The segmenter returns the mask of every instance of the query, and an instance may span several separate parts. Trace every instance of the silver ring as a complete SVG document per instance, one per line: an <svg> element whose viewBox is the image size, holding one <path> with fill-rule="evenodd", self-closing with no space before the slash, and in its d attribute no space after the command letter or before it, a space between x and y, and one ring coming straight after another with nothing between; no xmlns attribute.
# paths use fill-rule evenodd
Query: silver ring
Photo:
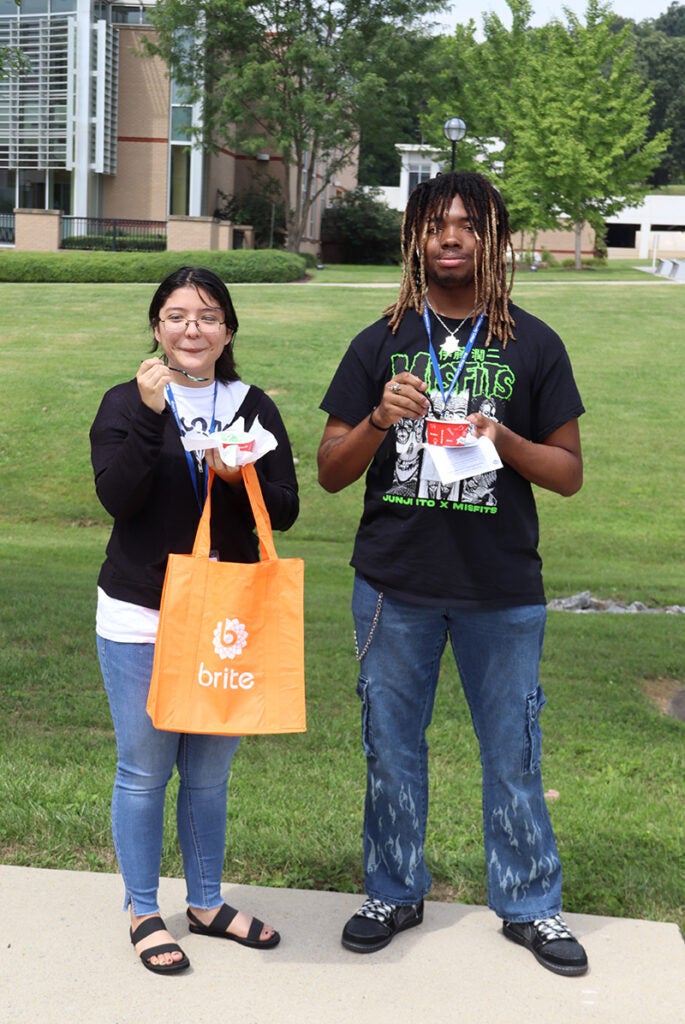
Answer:
<svg viewBox="0 0 685 1024"><path fill-rule="evenodd" d="M389 385L389 390L392 392L396 393L400 391L401 387L402 386L398 383L393 383Z"/></svg>

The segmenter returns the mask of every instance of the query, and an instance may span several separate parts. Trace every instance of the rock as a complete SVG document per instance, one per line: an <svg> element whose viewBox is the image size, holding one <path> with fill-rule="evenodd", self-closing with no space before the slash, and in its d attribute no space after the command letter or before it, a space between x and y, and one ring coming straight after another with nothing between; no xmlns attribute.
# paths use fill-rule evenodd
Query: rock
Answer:
<svg viewBox="0 0 685 1024"><path fill-rule="evenodd" d="M593 598L590 591L585 591L569 597L550 600L547 605L548 609L553 610L579 612L603 612L629 614L643 613L648 614L685 614L685 605L673 605L655 608L650 608L640 601L634 601L629 604L623 602Z"/></svg>

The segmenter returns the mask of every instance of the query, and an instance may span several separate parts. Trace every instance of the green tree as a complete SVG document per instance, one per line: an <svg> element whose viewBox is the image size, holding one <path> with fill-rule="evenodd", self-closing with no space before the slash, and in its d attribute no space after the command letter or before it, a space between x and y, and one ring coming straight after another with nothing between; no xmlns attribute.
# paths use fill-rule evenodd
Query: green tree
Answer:
<svg viewBox="0 0 685 1024"><path fill-rule="evenodd" d="M362 3L357 0L159 0L152 17L159 41L152 49L164 58L175 80L202 109L203 143L209 148L223 142L251 154L268 147L282 160L289 250L298 252L312 205L333 178L356 158L362 118L370 131L373 113L379 125L392 100L380 69L393 64L393 53L409 31L419 32L422 17L444 6L444 0L378 0ZM405 60L407 47L399 47Z"/></svg>
<svg viewBox="0 0 685 1024"><path fill-rule="evenodd" d="M567 9L568 26L553 21L538 37L543 44L534 48L529 73L536 84L535 94L522 97L517 127L517 146L511 178L536 180L542 195L554 203L553 210L560 219L569 218L575 229L575 267L581 267L580 237L584 221L596 225L626 206L638 204L646 194L649 175L657 165L669 139L663 132L647 140L652 95L635 69L635 40L629 28L614 33L610 8L596 0L589 0L584 23Z"/></svg>
<svg viewBox="0 0 685 1024"><path fill-rule="evenodd" d="M477 164L496 178L507 200L514 230L535 230L572 223L576 233L576 266L580 267L580 235L585 221L600 231L606 217L644 198L650 174L657 168L668 143L668 133L660 130L650 132L651 91L636 68L636 48L632 24L620 27L606 3L589 0L584 22L566 9L567 25L557 20L540 29L530 27L532 7L528 0L506 0L512 14L512 29L507 29L496 15L484 16L484 42L459 48L452 44L452 72L447 64L441 83L439 110L446 114L450 81L460 97L469 132L471 150L480 147ZM463 142L459 151L469 152Z"/></svg>
<svg viewBox="0 0 685 1024"><path fill-rule="evenodd" d="M236 195L229 195L218 189L221 204L213 211L216 218L230 221L235 225L249 224L254 230L254 242L256 248L282 248L285 235L285 210L279 192L273 188L274 183L271 177L255 177L251 188Z"/></svg>
<svg viewBox="0 0 685 1024"><path fill-rule="evenodd" d="M479 65L479 45L475 39L476 25L471 19L467 24L456 24L454 35L441 37L434 40L434 54L435 70L432 76L432 92L426 107L419 120L420 136L429 148L444 152L445 164L449 166L451 146L443 134L443 126L450 117L456 116L462 118L467 126L467 134L457 147L457 169L466 170L474 169L477 156L482 150L481 139L487 135L487 112L479 105L479 90L475 79Z"/></svg>
<svg viewBox="0 0 685 1024"><path fill-rule="evenodd" d="M379 78L379 95L375 103L360 110L359 184L368 186L397 185L400 173L400 156L395 147L397 143L415 143L421 136L419 117L428 107L434 92L435 76L438 71L440 39L420 32L396 30L392 47L383 55L375 55L375 71ZM379 104L383 116L379 118Z"/></svg>
<svg viewBox="0 0 685 1024"><path fill-rule="evenodd" d="M28 58L16 47L9 46L5 47L0 47L0 80L5 79L14 74L18 74L28 69L29 63ZM21 0L13 0L19 9Z"/></svg>
<svg viewBox="0 0 685 1024"><path fill-rule="evenodd" d="M400 245L401 213L391 209L379 198L379 190L359 188L335 200L324 213L322 221L322 245L324 249L323 258L337 261L326 255L326 246L330 247L340 262L352 264L398 264L401 259Z"/></svg>
<svg viewBox="0 0 685 1024"><path fill-rule="evenodd" d="M517 162L517 150L521 129L519 112L523 104L537 95L538 87L534 73L536 47L540 46L539 31L529 25L534 10L528 0L507 0L512 18L511 29L507 28L496 14L488 13L483 16L483 42L476 42L474 22L457 27L454 36L443 41L444 58L442 72L438 77L434 100L424 124L425 135L437 146L441 146L442 125L450 114L459 114L467 123L467 136L458 146L458 165L459 169L480 170L495 179L505 195L514 232L534 231L556 224L552 199L543 191L543 183L528 176L520 178L511 174Z"/></svg>
<svg viewBox="0 0 685 1024"><path fill-rule="evenodd" d="M673 4L661 18L642 22L635 26L636 43L636 67L652 90L654 101L650 114L650 136L654 137L664 131L670 132L670 141L658 165L650 177L653 184L661 185L673 182L685 182L685 6Z"/></svg>
<svg viewBox="0 0 685 1024"><path fill-rule="evenodd" d="M685 5L674 1L669 5L668 10L654 20L654 25L656 29L671 37L681 37L685 36Z"/></svg>

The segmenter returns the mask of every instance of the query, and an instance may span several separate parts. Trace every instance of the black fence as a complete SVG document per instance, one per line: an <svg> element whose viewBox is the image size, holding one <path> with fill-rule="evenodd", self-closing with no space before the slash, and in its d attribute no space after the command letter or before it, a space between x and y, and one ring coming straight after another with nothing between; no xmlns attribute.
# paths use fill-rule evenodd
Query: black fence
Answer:
<svg viewBox="0 0 685 1024"><path fill-rule="evenodd" d="M0 244L15 244L15 216L13 212L11 213L0 213Z"/></svg>
<svg viewBox="0 0 685 1024"><path fill-rule="evenodd" d="M66 249L122 251L165 251L167 234L166 221L148 221L140 220L62 216L62 237L61 248Z"/></svg>

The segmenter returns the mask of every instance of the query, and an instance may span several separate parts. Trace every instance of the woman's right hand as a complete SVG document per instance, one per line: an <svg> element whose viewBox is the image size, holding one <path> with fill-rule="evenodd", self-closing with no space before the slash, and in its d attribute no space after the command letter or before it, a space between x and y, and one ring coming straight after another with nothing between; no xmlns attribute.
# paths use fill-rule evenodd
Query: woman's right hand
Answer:
<svg viewBox="0 0 685 1024"><path fill-rule="evenodd" d="M136 375L136 379L141 399L144 404L154 411L160 414L164 411L166 401L164 388L171 380L171 374L165 363L158 356L149 359L143 360Z"/></svg>

